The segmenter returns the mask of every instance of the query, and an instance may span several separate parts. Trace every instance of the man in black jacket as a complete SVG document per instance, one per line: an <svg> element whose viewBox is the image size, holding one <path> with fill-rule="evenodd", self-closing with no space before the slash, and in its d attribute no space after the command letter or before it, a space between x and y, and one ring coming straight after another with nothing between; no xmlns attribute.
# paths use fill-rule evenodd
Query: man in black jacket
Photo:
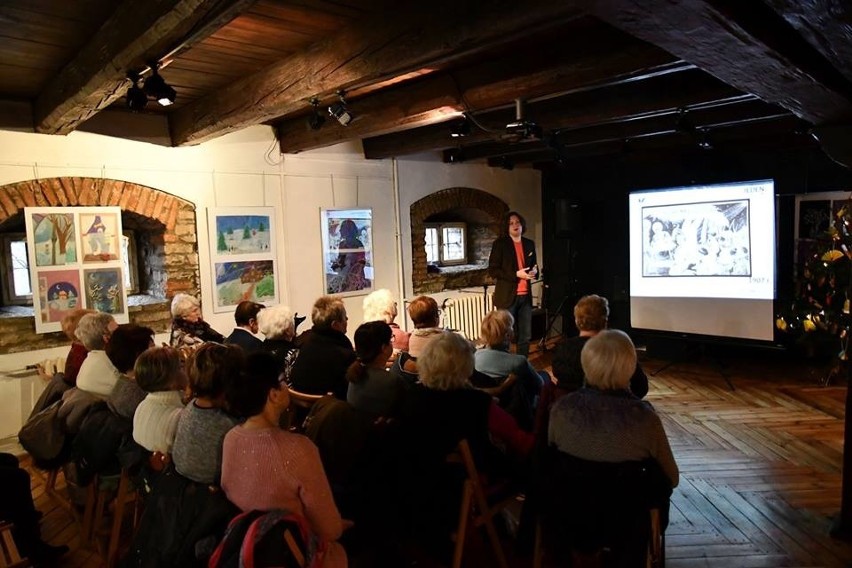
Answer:
<svg viewBox="0 0 852 568"><path fill-rule="evenodd" d="M345 376L347 368L357 358L351 343L346 335L348 318L343 301L332 296L323 296L316 301L312 310L313 327L299 336L295 341L300 350L292 371L291 378L292 388L300 392L311 394L325 394L331 392L337 399L346 400L348 385Z"/></svg>
<svg viewBox="0 0 852 568"><path fill-rule="evenodd" d="M257 318L258 314L265 306L258 303L246 300L239 303L234 314L235 322L237 326L225 341L226 344L234 344L240 346L246 353L250 353L259 350L264 343L254 335L258 332L258 323Z"/></svg>
<svg viewBox="0 0 852 568"><path fill-rule="evenodd" d="M532 305L531 283L538 273L537 260L534 241L521 236L526 230L526 221L518 212L510 211L503 217L502 229L508 233L493 242L489 259L488 272L496 281L493 299L495 308L508 310L513 316L518 325L517 354L528 355L531 335Z"/></svg>

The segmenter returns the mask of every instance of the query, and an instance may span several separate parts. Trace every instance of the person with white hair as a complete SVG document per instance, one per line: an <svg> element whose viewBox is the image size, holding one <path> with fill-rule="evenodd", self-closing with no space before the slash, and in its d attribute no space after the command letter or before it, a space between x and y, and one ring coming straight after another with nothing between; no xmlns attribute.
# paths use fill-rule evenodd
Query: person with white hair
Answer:
<svg viewBox="0 0 852 568"><path fill-rule="evenodd" d="M265 337L261 350L272 354L279 366L279 371L283 373L285 382L289 384L293 365L299 352L294 342L295 334L295 315L287 305L279 304L262 310L258 314L258 326L260 331Z"/></svg>
<svg viewBox="0 0 852 568"><path fill-rule="evenodd" d="M81 390L100 397L105 398L109 396L119 379L121 374L108 357L105 350L107 344L113 331L119 326L111 314L97 312L84 315L79 321L75 334L82 344L88 350L88 354L81 366L77 377L76 386Z"/></svg>
<svg viewBox="0 0 852 568"><path fill-rule="evenodd" d="M220 343L224 342L225 337L212 328L208 323L203 320L200 301L193 296L183 293L179 293L174 296L171 305L172 322L170 340L170 345L175 348L196 346L207 341L212 341Z"/></svg>
<svg viewBox="0 0 852 568"><path fill-rule="evenodd" d="M364 323L375 321L381 321L388 324L391 328L393 334L392 341L392 345L395 350L402 351L407 351L409 344L409 333L402 330L395 322L398 312L398 304L389 289L379 289L366 296L363 301L363 319Z"/></svg>
<svg viewBox="0 0 852 568"><path fill-rule="evenodd" d="M560 451L585 460L600 462L618 462L651 458L657 461L674 488L679 482L678 468L661 421L650 403L641 400L630 391L630 380L636 368L636 354L634 346L627 334L619 330L603 330L587 341L581 353L581 362L586 381L586 386L559 399L551 409L548 433L549 443Z"/></svg>

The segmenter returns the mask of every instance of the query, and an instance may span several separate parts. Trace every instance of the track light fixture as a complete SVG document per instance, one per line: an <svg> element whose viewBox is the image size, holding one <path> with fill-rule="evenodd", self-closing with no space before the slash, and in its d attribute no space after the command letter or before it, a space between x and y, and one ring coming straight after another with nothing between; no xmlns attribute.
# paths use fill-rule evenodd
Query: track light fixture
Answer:
<svg viewBox="0 0 852 568"><path fill-rule="evenodd" d="M142 87L140 87L141 77L138 75L131 75L127 78L132 81L132 85L128 90L126 96L126 104L129 109L134 112L140 112L146 108L148 99Z"/></svg>
<svg viewBox="0 0 852 568"><path fill-rule="evenodd" d="M456 138L466 137L466 136L470 135L471 129L471 125L470 121L466 115L463 115L461 119L456 121L453 121L450 126L450 133L451 137Z"/></svg>
<svg viewBox="0 0 852 568"><path fill-rule="evenodd" d="M175 101L177 93L174 88L167 84L163 78L158 72L158 68L157 64L150 64L152 75L144 81L144 91L150 97L156 100L162 106L171 106Z"/></svg>
<svg viewBox="0 0 852 568"><path fill-rule="evenodd" d="M513 160L506 155L502 155L499 159L499 167L505 170L510 171L514 169L515 165Z"/></svg>
<svg viewBox="0 0 852 568"><path fill-rule="evenodd" d="M454 148L447 151L446 159L447 163L454 164L463 162L465 159L461 148Z"/></svg>
<svg viewBox="0 0 852 568"><path fill-rule="evenodd" d="M313 108L311 113L308 118L308 123L309 127L313 130L318 130L325 124L326 118L319 111L319 100L317 97L313 97L309 101Z"/></svg>
<svg viewBox="0 0 852 568"><path fill-rule="evenodd" d="M714 147L710 138L710 132L709 128L701 128L699 131L698 142L698 146L703 150L712 150Z"/></svg>
<svg viewBox="0 0 852 568"><path fill-rule="evenodd" d="M328 107L328 113L332 116L343 126L347 126L354 118L351 112L348 110L345 98L345 91L340 89L337 93L340 101Z"/></svg>
<svg viewBox="0 0 852 568"><path fill-rule="evenodd" d="M696 133L696 127L692 121L686 108L680 108L677 117L675 124L675 130L680 133L692 135Z"/></svg>

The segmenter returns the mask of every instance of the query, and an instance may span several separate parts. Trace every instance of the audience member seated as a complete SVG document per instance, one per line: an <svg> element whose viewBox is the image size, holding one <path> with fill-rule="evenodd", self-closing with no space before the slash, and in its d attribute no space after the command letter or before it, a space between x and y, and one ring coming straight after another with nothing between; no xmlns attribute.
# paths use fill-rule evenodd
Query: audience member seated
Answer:
<svg viewBox="0 0 852 568"><path fill-rule="evenodd" d="M107 400L110 410L123 418L132 420L137 407L148 394L140 388L136 382L134 365L139 356L148 349L154 346L154 331L150 328L133 324L122 324L114 331L105 350L108 358L115 368L119 371L120 375Z"/></svg>
<svg viewBox="0 0 852 568"><path fill-rule="evenodd" d="M371 321L361 325L355 332L355 348L357 360L350 365L346 375L348 382L347 402L355 409L378 416L392 416L396 415L405 383L396 376L385 369L386 361L393 351L391 326L381 321Z"/></svg>
<svg viewBox="0 0 852 568"><path fill-rule="evenodd" d="M261 304L247 300L239 303L234 313L234 317L236 326L230 335L223 341L227 344L232 344L240 346L246 353L250 353L259 350L264 343L254 335L259 331L258 313L266 307Z"/></svg>
<svg viewBox="0 0 852 568"><path fill-rule="evenodd" d="M244 511L282 509L305 517L314 533L329 544L323 567L345 567L347 563L346 553L337 542L343 531L343 522L334 501L316 446L306 437L285 431L278 427L281 415L289 405L288 385L279 382L280 371L274 358L270 354L258 352L247 356L246 372L248 379L233 401L235 407L241 414L249 416L245 423L234 427L225 437L223 448L222 473L222 488L230 501Z"/></svg>
<svg viewBox="0 0 852 568"><path fill-rule="evenodd" d="M330 296L323 296L316 301L312 310L313 327L299 336L296 343L300 351L292 370L291 379L291 387L297 391L309 394L325 394L331 392L337 399L346 400L348 385L345 376L350 364L355 360L356 356L351 343L346 335L348 319L344 303L341 299Z"/></svg>
<svg viewBox="0 0 852 568"><path fill-rule="evenodd" d="M221 472L222 441L227 433L238 421L226 412L226 392L231 392L237 382L241 382L244 357L242 350L235 345L221 345L214 343L207 343L197 348L188 361L189 385L193 398L180 413L172 453L172 460L178 473L189 479L202 484L218 484Z"/></svg>
<svg viewBox="0 0 852 568"><path fill-rule="evenodd" d="M294 315L289 307L282 304L278 304L261 311L258 316L260 331L264 334L265 338L261 349L273 355L278 363L280 372L284 373L287 384L291 382L293 366L300 352L293 341L295 337L295 320Z"/></svg>
<svg viewBox="0 0 852 568"><path fill-rule="evenodd" d="M81 390L102 398L109 396L120 375L118 371L106 355L105 348L112 333L118 326L112 315L104 313L90 313L81 317L76 332L77 337L88 351L88 354L81 366L77 378L77 387Z"/></svg>
<svg viewBox="0 0 852 568"><path fill-rule="evenodd" d="M642 401L629 391L630 379L636 369L636 353L630 338L620 330L605 330L588 340L581 353L581 363L586 379L586 386L561 398L552 406L548 436L549 444L562 456L570 456L570 464L561 470L567 472L590 471L589 484L584 487L564 487L565 482L555 478L542 503L542 510L557 510L549 519L564 517L565 507L577 499L594 498L589 494L594 478L602 478L610 468L596 467L596 463L623 464L616 469L631 472L630 477L644 476L648 468L643 466L629 468L621 462L637 463L650 459L654 470L658 468L664 486L661 491L659 481L643 486L656 489L644 489L661 495L624 495L618 500L646 502L666 499L679 480L679 472L661 421L649 402ZM641 566L647 543L647 533L640 531L640 536L645 536L634 551L624 550L628 555L619 566ZM600 487L599 502L609 492L619 491L624 487L630 487L633 479L618 478L616 487ZM639 512L640 529L649 521L646 509ZM552 470L542 472L544 482L556 473ZM617 541L625 547L632 539L621 537ZM614 518L602 519L601 526L611 524ZM591 521L581 516L577 519L581 525ZM664 527L667 521L667 508L662 513ZM556 464L564 463L566 459L557 459ZM561 540L565 538L563 531L559 531ZM570 542L573 546L587 543Z"/></svg>
<svg viewBox="0 0 852 568"><path fill-rule="evenodd" d="M122 467L135 471L147 454L132 438L133 419L136 408L147 395L136 383L134 366L136 359L149 348L153 346L153 330L136 324L122 324L113 332L106 347L107 356L121 374L107 400L88 412L73 443L73 455L77 468L77 480L80 485L87 485L95 474L108 475L117 475Z"/></svg>
<svg viewBox="0 0 852 568"><path fill-rule="evenodd" d="M88 354L88 350L76 336L76 331L81 318L85 315L95 313L95 310L81 309L75 309L64 316L61 321L62 332L72 341L70 349L65 362L63 380L70 386L76 386L76 380L81 367Z"/></svg>
<svg viewBox="0 0 852 568"><path fill-rule="evenodd" d="M180 356L177 350L166 347L155 347L145 351L137 360L135 366L136 379L138 386L148 393L145 399L137 407L133 421L133 439L148 451L171 454L179 416L183 408L182 394L186 384L186 377L181 364Z"/></svg>
<svg viewBox="0 0 852 568"><path fill-rule="evenodd" d="M171 307L172 321L170 339L170 345L175 348L188 347L193 347L205 342L210 341L221 343L225 339L223 335L219 333L203 320L200 301L193 296L179 292L172 300Z"/></svg>
<svg viewBox="0 0 852 568"><path fill-rule="evenodd" d="M521 427L528 431L532 431L535 406L543 384L550 382L550 376L545 372L537 372L523 355L511 354L509 350L513 332L514 318L508 310L493 310L484 317L481 326L481 338L485 343L485 347L475 352L475 369L480 372L497 381L495 386L500 403L518 422ZM509 375L515 376L515 381L509 385Z"/></svg>
<svg viewBox="0 0 852 568"><path fill-rule="evenodd" d="M523 463L532 447L532 435L520 430L512 417L498 406L488 394L470 386L468 379L474 371L474 349L471 343L461 336L451 332L442 332L429 341L418 360L420 382L407 391L400 420L403 429L400 465L400 502L406 523L434 542L444 542L458 515L460 483L459 470L447 470L446 456L456 448L460 440L467 439L480 471L492 479L508 476L513 464ZM492 438L505 448L505 453L490 442Z"/></svg>
<svg viewBox="0 0 852 568"><path fill-rule="evenodd" d="M19 466L18 459L12 454L0 453L0 520L13 524L12 533L20 555L28 558L30 562L37 566L50 565L70 550L66 546L51 546L42 540L39 523L41 513L36 510L33 500L29 473Z"/></svg>
<svg viewBox="0 0 852 568"><path fill-rule="evenodd" d="M439 326L440 314L437 302L433 298L426 296L419 296L413 300L409 305L408 310L409 315L416 329L410 334L408 352L413 358L418 358L429 341L438 335L443 331Z"/></svg>
<svg viewBox="0 0 852 568"><path fill-rule="evenodd" d="M363 301L363 322L381 321L386 323L391 327L393 335L392 345L394 350L399 351L407 351L409 347L409 333L402 330L395 322L398 312L398 305L389 289L379 289L366 296Z"/></svg>
<svg viewBox="0 0 852 568"><path fill-rule="evenodd" d="M652 458L656 460L675 488L678 483L678 469L661 422L650 403L642 401L630 391L630 381L636 369L636 353L632 342L625 332L617 330L604 330L588 341L581 354L581 363L586 379L587 386L558 400L551 409L548 436L549 443L556 446L558 450L589 461L616 462Z"/></svg>

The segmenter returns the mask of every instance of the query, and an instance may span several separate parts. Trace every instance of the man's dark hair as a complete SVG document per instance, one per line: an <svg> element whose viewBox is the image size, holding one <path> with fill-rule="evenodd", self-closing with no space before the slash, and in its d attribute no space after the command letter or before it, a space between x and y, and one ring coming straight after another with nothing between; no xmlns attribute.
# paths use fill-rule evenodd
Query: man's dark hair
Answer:
<svg viewBox="0 0 852 568"><path fill-rule="evenodd" d="M508 234L508 227L510 220L512 216L516 216L519 220L521 224L522 228L522 234L526 234L527 224L525 218L519 213L515 211L509 211L502 217L502 234Z"/></svg>
<svg viewBox="0 0 852 568"><path fill-rule="evenodd" d="M258 312L266 307L264 305L250 301L241 301L238 305L234 313L234 317L235 321L238 326L244 326L249 325L251 320L257 318Z"/></svg>

